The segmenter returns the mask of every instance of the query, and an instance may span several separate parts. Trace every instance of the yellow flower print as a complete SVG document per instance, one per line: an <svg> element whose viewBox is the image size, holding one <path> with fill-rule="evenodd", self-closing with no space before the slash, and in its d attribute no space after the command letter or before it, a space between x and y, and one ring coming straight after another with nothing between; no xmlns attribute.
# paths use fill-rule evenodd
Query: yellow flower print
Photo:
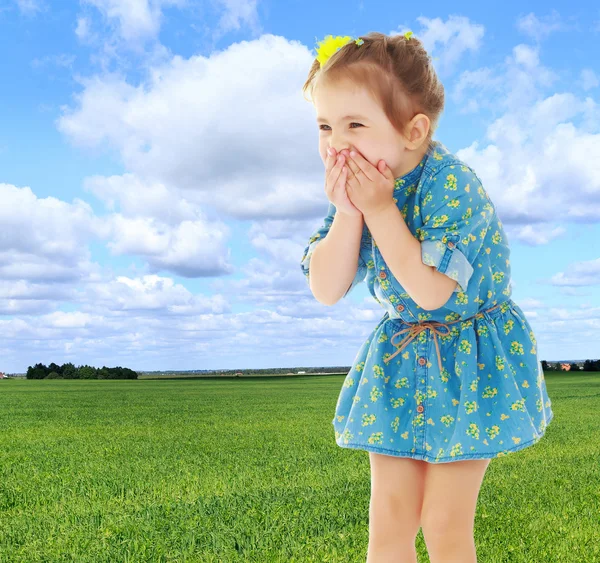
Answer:
<svg viewBox="0 0 600 563"><path fill-rule="evenodd" d="M493 282L498 285L502 284L503 280L504 280L505 274L504 272L495 272L492 276Z"/></svg>
<svg viewBox="0 0 600 563"><path fill-rule="evenodd" d="M354 386L354 379L352 378L350 378L345 380L343 386L347 388Z"/></svg>
<svg viewBox="0 0 600 563"><path fill-rule="evenodd" d="M524 353L524 349L523 344L517 341L513 341L511 344L510 350L511 354L516 355L523 355Z"/></svg>
<svg viewBox="0 0 600 563"><path fill-rule="evenodd" d="M376 420L376 416L373 414L369 415L365 413L362 416L362 426L372 425Z"/></svg>
<svg viewBox="0 0 600 563"><path fill-rule="evenodd" d="M468 340L464 339L460 342L459 351L468 353L469 355L471 352L472 346L470 342Z"/></svg>
<svg viewBox="0 0 600 563"><path fill-rule="evenodd" d="M514 410L518 410L524 412L525 412L525 398L523 398L511 404L511 409Z"/></svg>
<svg viewBox="0 0 600 563"><path fill-rule="evenodd" d="M505 367L505 365L502 357L500 356L496 356L495 359L495 366L498 371L503 371Z"/></svg>
<svg viewBox="0 0 600 563"><path fill-rule="evenodd" d="M440 378L442 382L446 383L449 381L449 377L450 375L448 371L444 366L440 375ZM447 391L447 389L444 390Z"/></svg>
<svg viewBox="0 0 600 563"><path fill-rule="evenodd" d="M497 425L495 425L490 428L486 428L486 434L490 437L488 438L493 439L499 435L500 429Z"/></svg>
<svg viewBox="0 0 600 563"><path fill-rule="evenodd" d="M397 408L404 405L405 403L405 399L403 398L399 398L397 399L391 398L390 403L392 407L393 408Z"/></svg>
<svg viewBox="0 0 600 563"><path fill-rule="evenodd" d="M448 215L443 215L441 216L435 216L433 221L432 228L443 226L449 219Z"/></svg>
<svg viewBox="0 0 600 563"><path fill-rule="evenodd" d="M477 410L477 405L476 401L465 401L465 410L467 414L471 414Z"/></svg>
<svg viewBox="0 0 600 563"><path fill-rule="evenodd" d="M394 387L399 389L402 388L408 388L409 386L408 378L407 377L403 377L403 378L397 380L395 384L394 383Z"/></svg>
<svg viewBox="0 0 600 563"><path fill-rule="evenodd" d="M371 391L370 396L372 402L376 402L383 394L383 393L377 386L373 386Z"/></svg>
<svg viewBox="0 0 600 563"><path fill-rule="evenodd" d="M489 330L487 325L484 325L482 324L478 326L477 331L478 336L488 336L489 334Z"/></svg>
<svg viewBox="0 0 600 563"><path fill-rule="evenodd" d="M373 367L374 377L377 378L382 378L384 375L384 371L382 367L376 364Z"/></svg>
<svg viewBox="0 0 600 563"><path fill-rule="evenodd" d="M354 435L347 429L338 438L347 444L348 443L352 440L354 439Z"/></svg>
<svg viewBox="0 0 600 563"><path fill-rule="evenodd" d="M445 415L441 417L440 420L446 427L450 427L454 421L456 419L450 415Z"/></svg>
<svg viewBox="0 0 600 563"><path fill-rule="evenodd" d="M486 387L483 392L482 395L483 398L491 398L495 397L498 393L498 389L494 387L494 388L487 386Z"/></svg>
<svg viewBox="0 0 600 563"><path fill-rule="evenodd" d="M368 441L369 444L383 444L383 432L379 432L371 434L367 441Z"/></svg>
<svg viewBox="0 0 600 563"><path fill-rule="evenodd" d="M446 180L444 187L445 189L456 190L457 188L457 179L455 175L453 174L448 174Z"/></svg>
<svg viewBox="0 0 600 563"><path fill-rule="evenodd" d="M458 455L462 455L463 451L462 449L462 445L459 443L458 443L453 446L450 452L450 454L453 458L454 457Z"/></svg>
<svg viewBox="0 0 600 563"><path fill-rule="evenodd" d="M466 431L466 434L474 438L475 439L479 439L479 429L476 423L471 423Z"/></svg>
<svg viewBox="0 0 600 563"><path fill-rule="evenodd" d="M513 319L509 319L503 324L503 328L504 334L509 334L513 328L514 326L514 321Z"/></svg>

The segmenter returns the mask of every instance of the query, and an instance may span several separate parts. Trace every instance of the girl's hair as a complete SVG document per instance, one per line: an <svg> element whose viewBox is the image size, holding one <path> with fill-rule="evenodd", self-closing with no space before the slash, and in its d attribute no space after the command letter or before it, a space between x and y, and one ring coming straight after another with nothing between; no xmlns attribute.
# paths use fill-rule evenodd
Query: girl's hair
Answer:
<svg viewBox="0 0 600 563"><path fill-rule="evenodd" d="M315 88L320 81L348 81L354 85L366 88L380 104L388 119L399 133L406 136L406 128L412 118L419 113L427 115L430 120L430 128L426 141L431 147L433 135L444 107L444 88L438 78L431 62L431 58L419 40L413 36L408 39L403 35L388 36L378 32L371 32L359 38L365 42L359 46L353 40L342 47L330 57L322 68L318 60L314 61L302 90L313 96Z"/></svg>

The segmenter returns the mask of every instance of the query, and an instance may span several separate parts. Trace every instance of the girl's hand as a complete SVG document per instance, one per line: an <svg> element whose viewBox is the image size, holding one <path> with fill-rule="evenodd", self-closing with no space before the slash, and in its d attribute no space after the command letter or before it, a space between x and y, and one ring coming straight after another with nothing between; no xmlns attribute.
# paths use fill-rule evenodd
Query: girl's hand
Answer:
<svg viewBox="0 0 600 563"><path fill-rule="evenodd" d="M381 211L386 209L391 205L395 205L393 198L395 179L391 170L383 160L379 161L376 168L361 155L352 150L348 162L350 172L346 181L346 187L348 196L354 206L361 211L365 219L375 215Z"/></svg>
<svg viewBox="0 0 600 563"><path fill-rule="evenodd" d="M348 176L348 166L343 171L342 169L345 164L345 159L344 155L336 155L340 158L336 157L335 149L331 149L334 155L328 155L326 160L325 179L326 177L325 188L325 192L329 201L336 207L336 212L340 212L352 216L362 216L361 212L349 199L346 189L346 184Z"/></svg>

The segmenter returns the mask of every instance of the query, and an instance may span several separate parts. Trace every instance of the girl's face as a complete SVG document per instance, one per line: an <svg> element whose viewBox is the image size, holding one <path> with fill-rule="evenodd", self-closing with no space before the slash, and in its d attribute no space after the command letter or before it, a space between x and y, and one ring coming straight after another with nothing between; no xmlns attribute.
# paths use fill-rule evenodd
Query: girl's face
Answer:
<svg viewBox="0 0 600 563"><path fill-rule="evenodd" d="M314 92L313 99L317 114L317 123L319 130L319 152L324 165L327 158L327 149L332 146L338 154L346 148L348 152L354 149L375 167L382 158L393 172L395 179L411 171L414 167L412 150L406 148L407 141L392 125L379 105L364 88L353 86L346 81L337 84L319 83Z"/></svg>

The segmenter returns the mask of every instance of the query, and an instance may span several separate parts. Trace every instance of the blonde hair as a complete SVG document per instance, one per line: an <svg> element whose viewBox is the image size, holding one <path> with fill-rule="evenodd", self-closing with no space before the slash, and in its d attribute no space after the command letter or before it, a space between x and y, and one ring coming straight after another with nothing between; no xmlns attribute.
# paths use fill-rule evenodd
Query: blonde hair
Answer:
<svg viewBox="0 0 600 563"><path fill-rule="evenodd" d="M419 40L413 36L408 39L403 35L388 36L378 32L371 32L359 38L365 42L359 46L353 40L342 47L330 57L322 68L319 61L315 58L306 81L302 89L304 93L308 91L312 99L316 87L320 81L347 81L356 86L366 88L373 98L377 100L391 123L400 134L406 135L406 128L413 117L419 113L425 114L430 120L430 128L426 141L428 145L432 146L432 139L444 107L444 87L439 80L431 62L431 58Z"/></svg>

